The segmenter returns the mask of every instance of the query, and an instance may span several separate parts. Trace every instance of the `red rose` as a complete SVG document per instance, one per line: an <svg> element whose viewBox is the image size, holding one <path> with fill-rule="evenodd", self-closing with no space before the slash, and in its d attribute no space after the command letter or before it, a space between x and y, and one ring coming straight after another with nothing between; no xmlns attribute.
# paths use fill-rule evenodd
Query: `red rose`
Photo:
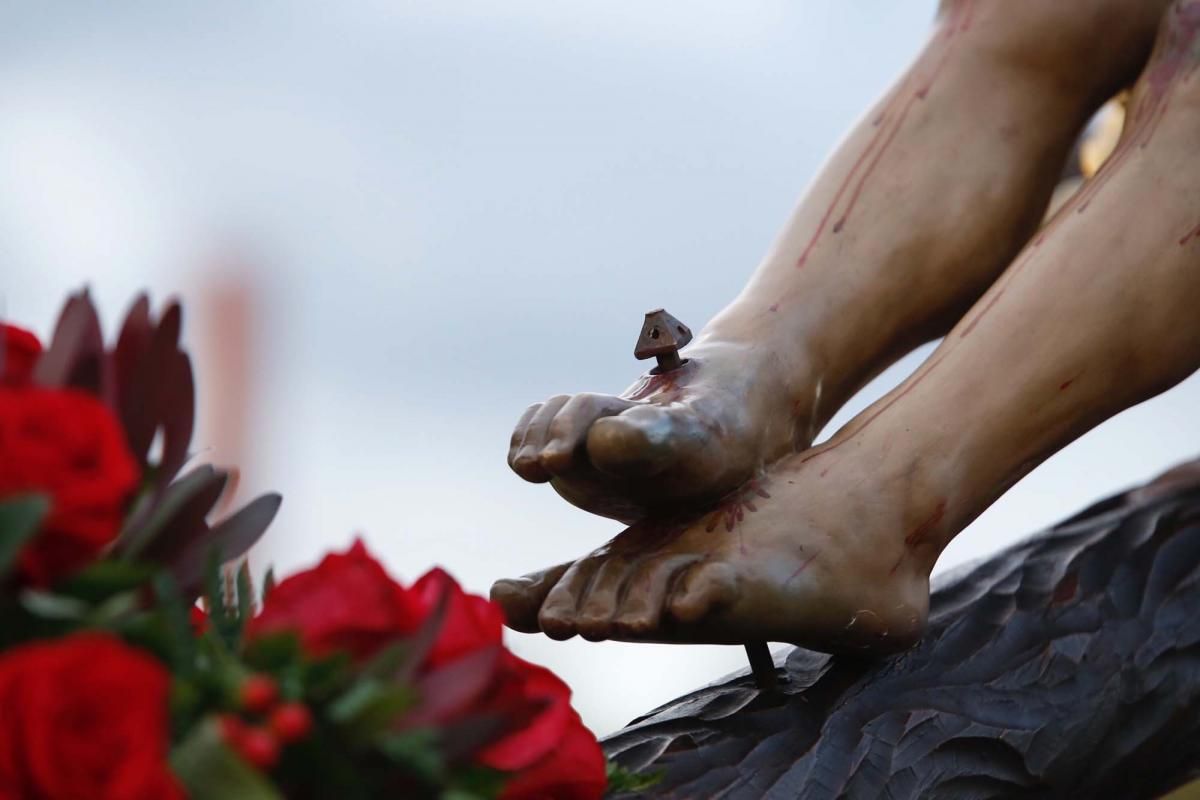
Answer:
<svg viewBox="0 0 1200 800"><path fill-rule="evenodd" d="M272 589L263 604L262 611L249 625L248 634L252 637L290 630L298 634L305 649L312 655L325 655L338 650L348 651L357 661L368 658L401 635L412 633L419 625L423 615L415 596L391 578L377 561L369 555L361 541L357 541L345 554L329 554L316 567L290 576Z"/></svg>
<svg viewBox="0 0 1200 800"><path fill-rule="evenodd" d="M18 646L0 656L0 797L46 800L182 800L183 793L167 765L169 741L168 709L169 675L156 660L106 634L82 633L59 640Z"/></svg>
<svg viewBox="0 0 1200 800"><path fill-rule="evenodd" d="M49 514L37 536L23 549L18 562L23 578L40 586L82 566L95 557L119 532L127 501L139 482L139 469L128 449L124 434L110 411L95 398L76 390L24 389L0 389L0 498L33 491L46 494L51 502Z"/></svg>
<svg viewBox="0 0 1200 800"><path fill-rule="evenodd" d="M591 800L602 797L607 782L605 760L596 739L570 705L570 688L549 670L524 661L506 650L501 653L490 688L466 713L478 712L507 701L534 701L545 705L527 725L485 748L476 758L485 766L514 774L505 787L501 800ZM503 616L499 606L482 597L468 594L444 571L435 567L412 587L424 614L432 613L443 593L448 593L442 629L423 667L432 669L487 647L501 645Z"/></svg>
<svg viewBox="0 0 1200 800"><path fill-rule="evenodd" d="M413 585L412 592L418 600L423 616L433 613L443 592L447 595L445 613L438 637L426 660L426 665L430 667L438 666L484 647L501 644L504 618L500 607L486 598L465 593L454 579L441 568L435 568L424 575Z"/></svg>
<svg viewBox="0 0 1200 800"><path fill-rule="evenodd" d="M0 323L0 386L10 387L28 385L32 378L32 372L38 358L42 352L42 345L33 333L15 326Z"/></svg>
<svg viewBox="0 0 1200 800"><path fill-rule="evenodd" d="M505 651L501 662L504 675L500 692L505 695L543 702L545 706L530 723L489 746L478 757L483 765L514 774L505 787L500 800L597 800L603 795L607 783L605 758L595 737L583 724L579 716L570 705L570 688L552 672Z"/></svg>
<svg viewBox="0 0 1200 800"><path fill-rule="evenodd" d="M507 782L499 800L597 800L604 795L607 785L607 771L605 758L594 735L583 724L577 713L572 711L561 736L552 752L518 774Z"/></svg>

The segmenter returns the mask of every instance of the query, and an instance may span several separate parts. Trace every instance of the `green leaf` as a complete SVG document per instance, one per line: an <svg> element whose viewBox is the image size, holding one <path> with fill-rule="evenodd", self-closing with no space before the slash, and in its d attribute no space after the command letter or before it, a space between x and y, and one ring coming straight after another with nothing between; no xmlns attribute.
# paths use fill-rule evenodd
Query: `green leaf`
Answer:
<svg viewBox="0 0 1200 800"><path fill-rule="evenodd" d="M167 637L167 643L172 671L178 676L189 676L196 670L196 644L189 611L173 579L168 573L162 572L155 576L153 587Z"/></svg>
<svg viewBox="0 0 1200 800"><path fill-rule="evenodd" d="M210 616L214 620L222 620L230 614L225 602L225 595L220 556L216 551L209 553L204 571L204 596Z"/></svg>
<svg viewBox="0 0 1200 800"><path fill-rule="evenodd" d="M37 590L27 589L20 594L20 603L30 614L44 619L77 621L83 619L90 609L88 604L75 598Z"/></svg>
<svg viewBox="0 0 1200 800"><path fill-rule="evenodd" d="M422 782L433 785L442 784L444 773L444 764L437 750L437 733L432 730L414 730L402 733L390 733L380 737L376 744L380 752L390 761Z"/></svg>
<svg viewBox="0 0 1200 800"><path fill-rule="evenodd" d="M155 569L149 565L117 560L106 560L95 562L56 586L56 590L61 594L67 595L92 603L100 603L114 596L140 587L149 581L154 575Z"/></svg>
<svg viewBox="0 0 1200 800"><path fill-rule="evenodd" d="M636 773L626 769L610 761L607 765L607 794L633 793L642 792L654 786L663 778L664 773L660 771L644 774Z"/></svg>
<svg viewBox="0 0 1200 800"><path fill-rule="evenodd" d="M306 696L325 702L345 691L351 671L352 663L349 654L344 651L337 651L314 661L307 661L302 664L302 684L305 688Z"/></svg>
<svg viewBox="0 0 1200 800"><path fill-rule="evenodd" d="M358 682L342 695L333 701L329 708L329 718L347 730L350 735L365 740L390 726L401 712L412 706L415 697L409 687L369 679Z"/></svg>
<svg viewBox="0 0 1200 800"><path fill-rule="evenodd" d="M500 795L506 781L512 776L484 767L475 766L455 770L451 778L450 784L441 796L441 800L492 800Z"/></svg>
<svg viewBox="0 0 1200 800"><path fill-rule="evenodd" d="M172 751L170 760L173 771L183 784L190 800L283 800L283 796L263 775L244 761L225 745L221 738L218 721L212 716L203 721Z"/></svg>
<svg viewBox="0 0 1200 800"><path fill-rule="evenodd" d="M123 620L140 613L142 609L142 604L137 592L131 591L112 596L94 607L87 613L85 624L89 627L111 628L117 625Z"/></svg>
<svg viewBox="0 0 1200 800"><path fill-rule="evenodd" d="M384 647L365 664L360 671L361 676L365 678L384 680L392 677L405 658L409 649L409 643L403 638L398 638L395 642Z"/></svg>
<svg viewBox="0 0 1200 800"><path fill-rule="evenodd" d="M0 580L5 579L11 571L22 547L33 537L50 508L50 502L47 496L39 494L29 494L8 499L0 503Z"/></svg>
<svg viewBox="0 0 1200 800"><path fill-rule="evenodd" d="M204 575L205 596L208 604L211 629L229 652L238 652L241 638L241 624L238 618L236 606L229 606L226 602L226 584L221 559L218 551L214 550L209 553Z"/></svg>
<svg viewBox="0 0 1200 800"><path fill-rule="evenodd" d="M269 595L273 590L277 582L273 567L268 567L264 577L261 595L261 601L265 604Z"/></svg>
<svg viewBox="0 0 1200 800"><path fill-rule="evenodd" d="M300 661L302 654L298 635L292 630L255 637L247 645L243 654L247 664L257 671L276 672Z"/></svg>
<svg viewBox="0 0 1200 800"><path fill-rule="evenodd" d="M243 627L253 614L254 604L254 588L247 561L243 561L238 570L236 588L237 588L238 618Z"/></svg>

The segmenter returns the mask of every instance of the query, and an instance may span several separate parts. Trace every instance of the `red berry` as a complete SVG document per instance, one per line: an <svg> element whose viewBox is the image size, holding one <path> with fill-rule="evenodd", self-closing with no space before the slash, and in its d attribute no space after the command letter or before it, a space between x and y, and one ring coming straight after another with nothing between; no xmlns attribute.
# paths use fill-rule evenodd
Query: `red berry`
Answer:
<svg viewBox="0 0 1200 800"><path fill-rule="evenodd" d="M235 748L240 755L248 762L263 771L268 771L274 767L279 757L279 743L273 734L268 730L262 727L246 727L241 734Z"/></svg>
<svg viewBox="0 0 1200 800"><path fill-rule="evenodd" d="M231 714L221 714L218 718L219 731L222 739L231 749L238 749L246 730L246 724L238 717Z"/></svg>
<svg viewBox="0 0 1200 800"><path fill-rule="evenodd" d="M239 693L240 707L252 713L266 713L274 705L278 698L278 687L274 679L266 675L255 674L244 680L240 687Z"/></svg>
<svg viewBox="0 0 1200 800"><path fill-rule="evenodd" d="M312 716L309 710L304 704L297 702L290 702L278 706L271 714L269 721L269 726L281 742L290 743L304 739L311 731L313 724Z"/></svg>

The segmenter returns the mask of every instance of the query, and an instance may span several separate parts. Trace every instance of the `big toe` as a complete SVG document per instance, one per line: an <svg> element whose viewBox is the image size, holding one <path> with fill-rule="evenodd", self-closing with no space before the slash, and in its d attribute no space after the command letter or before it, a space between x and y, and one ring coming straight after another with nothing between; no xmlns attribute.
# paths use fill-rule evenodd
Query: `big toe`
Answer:
<svg viewBox="0 0 1200 800"><path fill-rule="evenodd" d="M672 467L692 448L703 433L692 423L690 411L680 408L667 408L656 406L638 406L618 415L597 419L590 429L587 438L587 453L592 464L600 471L623 477L645 477L655 475Z"/></svg>
<svg viewBox="0 0 1200 800"><path fill-rule="evenodd" d="M565 563L548 569L517 578L499 580L494 583L490 592L491 600L499 605L504 613L507 625L514 630L525 633L540 633L538 614L548 593L570 567L570 563Z"/></svg>

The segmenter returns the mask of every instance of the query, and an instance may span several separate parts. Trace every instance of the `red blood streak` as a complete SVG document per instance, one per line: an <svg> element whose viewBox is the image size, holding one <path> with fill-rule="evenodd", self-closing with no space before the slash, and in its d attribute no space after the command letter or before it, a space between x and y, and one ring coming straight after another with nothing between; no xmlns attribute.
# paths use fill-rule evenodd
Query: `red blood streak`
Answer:
<svg viewBox="0 0 1200 800"><path fill-rule="evenodd" d="M812 554L812 555L805 559L789 577L785 583L785 586L795 579L807 569L819 555L819 551Z"/></svg>
<svg viewBox="0 0 1200 800"><path fill-rule="evenodd" d="M821 218L816 229L796 263L797 268L803 267L808 257L818 242L843 195L858 171L862 166L884 134L884 128L880 128L874 135L863 152L859 155L848 174L836 192L833 199ZM875 121L876 128L888 115L895 100L891 99Z"/></svg>
<svg viewBox="0 0 1200 800"><path fill-rule="evenodd" d="M959 27L959 31L964 32L970 29L972 23L974 12L973 4L968 3L964 13L962 22Z"/></svg>
<svg viewBox="0 0 1200 800"><path fill-rule="evenodd" d="M682 390L678 383L678 370L666 373L647 375L626 395L625 399L636 401L644 400L656 394L662 402L674 402L682 396Z"/></svg>
<svg viewBox="0 0 1200 800"><path fill-rule="evenodd" d="M951 17L945 30L946 43L939 59L925 83L909 96L899 114L887 125L883 124L892 114L895 104L908 93L908 82L917 76L906 78L893 97L889 99L882 111L873 119L872 124L877 130L837 190L829 206L821 218L815 231L796 262L797 269L803 267L812 251L816 246L846 191L861 168L874 153L869 166L859 180L848 204L841 217L833 226L832 231L835 235L842 230L865 184L901 127L914 101L925 98L933 84L941 72L951 49L950 45L956 34L969 28L973 0L966 0L953 12L962 18Z"/></svg>
<svg viewBox="0 0 1200 800"><path fill-rule="evenodd" d="M928 536L933 530L937 524L941 522L945 515L946 507L946 500L939 502L932 514L905 537L905 543L908 547L913 548L923 543Z"/></svg>
<svg viewBox="0 0 1200 800"><path fill-rule="evenodd" d="M1059 391L1063 391L1070 387L1074 382L1076 378L1071 378L1059 385Z"/></svg>
<svg viewBox="0 0 1200 800"><path fill-rule="evenodd" d="M1185 246L1193 239L1200 237L1200 224L1192 229L1183 237L1179 241L1180 247Z"/></svg>
<svg viewBox="0 0 1200 800"><path fill-rule="evenodd" d="M892 125L891 130L860 179L841 217L833 227L833 233L840 233L854 209L865 185L901 128L909 112L916 101L925 99L929 91L941 73L951 51L951 41L958 30L955 20L951 20L946 35L947 42L927 81L910 96ZM962 10L969 14L971 2L963 2Z"/></svg>

